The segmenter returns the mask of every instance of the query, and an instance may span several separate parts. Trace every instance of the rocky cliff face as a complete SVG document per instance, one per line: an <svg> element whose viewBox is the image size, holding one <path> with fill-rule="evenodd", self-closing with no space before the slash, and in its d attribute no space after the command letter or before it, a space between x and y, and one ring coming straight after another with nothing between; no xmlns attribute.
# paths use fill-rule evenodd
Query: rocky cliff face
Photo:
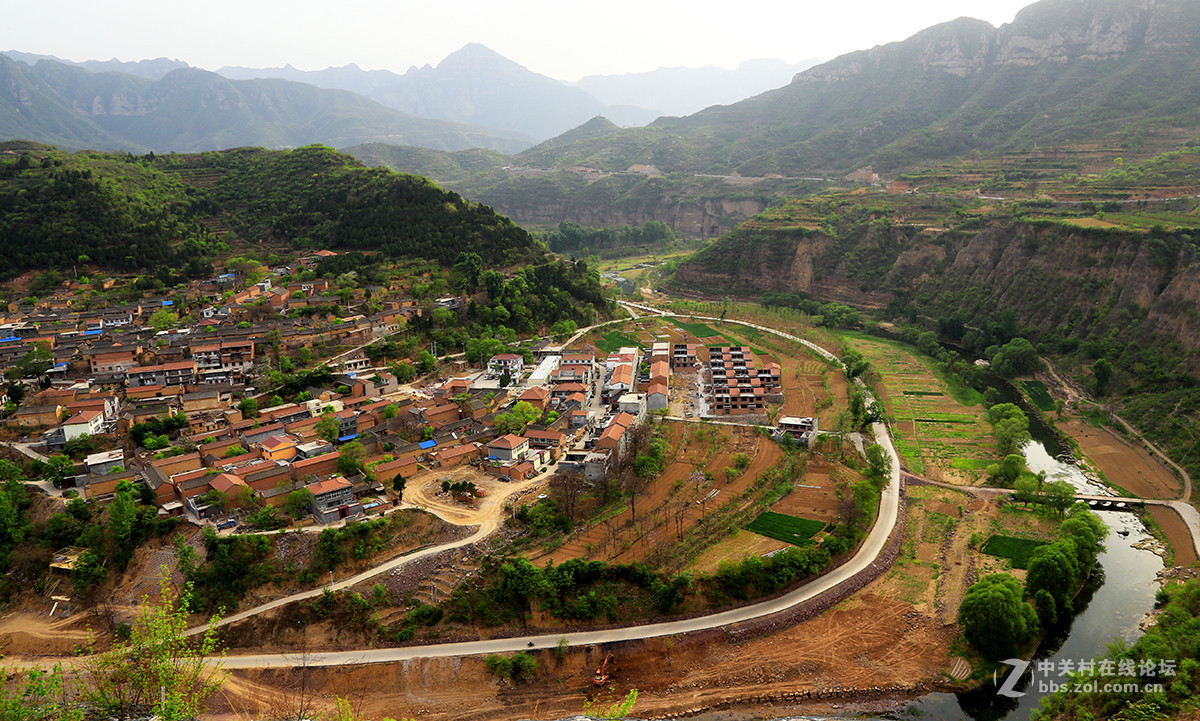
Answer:
<svg viewBox="0 0 1200 721"><path fill-rule="evenodd" d="M819 232L736 231L679 268L674 284L682 292L715 294L732 293L752 298L766 291L805 292L825 301L834 300L860 306L881 306L893 300L900 291L921 300L930 312L963 310L975 318L987 318L1011 307L1026 326L1094 339L1113 332L1131 339L1172 338L1188 349L1200 349L1200 266L1195 245L1182 238L1066 227L1058 224L1002 223L969 236L872 229L855 238L833 240Z"/></svg>
<svg viewBox="0 0 1200 721"><path fill-rule="evenodd" d="M939 69L962 78L1000 66L1027 67L1047 63L1118 60L1140 50L1153 52L1177 50L1195 45L1194 31L1200 18L1194 3L1175 0L1045 0L1021 10L1012 23L996 28L983 21L964 18L932 27L901 43L894 43L855 53L798 74L792 82L803 84L838 82L862 73L878 73L885 65L894 65L901 53L907 67Z"/></svg>

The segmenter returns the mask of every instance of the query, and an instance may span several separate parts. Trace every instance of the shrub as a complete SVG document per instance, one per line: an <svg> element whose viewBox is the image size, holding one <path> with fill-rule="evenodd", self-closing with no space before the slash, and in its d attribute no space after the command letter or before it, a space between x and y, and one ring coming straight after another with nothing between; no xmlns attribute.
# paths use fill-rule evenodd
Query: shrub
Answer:
<svg viewBox="0 0 1200 721"><path fill-rule="evenodd" d="M511 669L513 678L526 681L531 679L536 671L538 666L536 659L532 656L523 652L518 652L511 658Z"/></svg>
<svg viewBox="0 0 1200 721"><path fill-rule="evenodd" d="M513 668L513 663L511 658L498 655L490 655L485 659L485 664L489 672L498 677L507 677L511 676Z"/></svg>

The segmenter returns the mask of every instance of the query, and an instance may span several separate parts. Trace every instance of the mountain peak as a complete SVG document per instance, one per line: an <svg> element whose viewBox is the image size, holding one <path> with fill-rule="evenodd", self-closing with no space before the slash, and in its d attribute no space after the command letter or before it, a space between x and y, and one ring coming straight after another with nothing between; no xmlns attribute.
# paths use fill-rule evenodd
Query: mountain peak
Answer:
<svg viewBox="0 0 1200 721"><path fill-rule="evenodd" d="M449 55L438 65L438 69L469 68L477 68L483 66L504 66L518 68L524 67L491 49L479 43L472 42L465 45L460 49Z"/></svg>

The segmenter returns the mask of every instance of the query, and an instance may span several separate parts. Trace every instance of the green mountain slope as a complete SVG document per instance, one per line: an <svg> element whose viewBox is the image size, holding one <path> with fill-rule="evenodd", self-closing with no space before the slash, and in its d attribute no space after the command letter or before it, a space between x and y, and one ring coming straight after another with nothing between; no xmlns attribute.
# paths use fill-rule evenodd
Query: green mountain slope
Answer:
<svg viewBox="0 0 1200 721"><path fill-rule="evenodd" d="M904 190L828 194L790 201L769 209L680 264L671 284L674 292L711 298L729 295L821 312L809 299L838 302L869 310L876 321L889 323L911 341L930 330L925 345L936 349L935 329L951 342L994 361L999 347L1020 335L1101 402L1093 410L1114 408L1194 473L1200 473L1194 429L1200 417L1200 224L1200 143L1195 142L1145 162L1114 165L1100 176L1037 170L1037 164L1057 163L1052 154L1003 159L1008 181L991 175L987 197L975 193L980 178L1001 165L999 157L959 163L903 177ZM1092 371L1101 357L1116 371L1101 384Z"/></svg>
<svg viewBox="0 0 1200 721"><path fill-rule="evenodd" d="M25 65L0 54L0 139L14 139L25 138L72 148L97 147L140 149L136 144L127 142L96 124L89 118L77 112L54 88Z"/></svg>
<svg viewBox="0 0 1200 721"><path fill-rule="evenodd" d="M801 175L823 172L847 172L867 164L885 172L976 150L1012 149L1093 138L1133 124L1200 127L1200 109L1193 100L1200 94L1200 5L1188 0L1044 0L1021 11L1012 24L998 28L966 18L930 28L906 40L846 55L801 73L788 86L732 105L710 108L685 118L662 118L645 128L625 130L556 147L550 152L536 148L517 156L516 161L551 168L583 163L614 170L636 163L651 163L666 171Z"/></svg>
<svg viewBox="0 0 1200 721"><path fill-rule="evenodd" d="M52 143L68 148L123 149L186 152L250 145L289 147L317 143L344 145L381 141L451 150L482 146L512 152L529 145L525 136L443 121L411 117L350 92L320 89L307 84L278 80L231 81L216 74L193 68L177 69L156 80L119 73L94 73L77 66L43 60L31 67L0 56L0 110L0 132L5 137Z"/></svg>
<svg viewBox="0 0 1200 721"><path fill-rule="evenodd" d="M511 162L511 157L497 151L477 148L448 152L413 146L401 146L384 143L370 143L343 148L343 151L371 166L384 166L403 172L428 177L443 185L481 173L486 173L500 169Z"/></svg>
<svg viewBox="0 0 1200 721"><path fill-rule="evenodd" d="M209 228L229 228L240 241L273 247L320 248L374 251L393 258L427 258L449 265L463 251L477 252L489 267L539 262L546 253L528 234L485 206L470 203L422 178L364 167L352 158L325 147L311 146L292 151L245 149L189 155L143 156L70 153L27 143L0 144L0 277L6 278L34 268L70 268L82 254L103 267L131 272L160 271L178 277L196 277L212 271L208 263L223 246Z"/></svg>

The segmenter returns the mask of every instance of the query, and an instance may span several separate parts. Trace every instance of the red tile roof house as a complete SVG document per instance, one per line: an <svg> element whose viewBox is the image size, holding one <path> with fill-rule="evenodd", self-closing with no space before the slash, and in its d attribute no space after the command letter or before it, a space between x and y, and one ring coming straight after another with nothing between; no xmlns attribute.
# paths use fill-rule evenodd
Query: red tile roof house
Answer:
<svg viewBox="0 0 1200 721"><path fill-rule="evenodd" d="M629 435L628 430L634 423L635 419L631 414L622 412L617 414L596 440L595 448L610 450L614 457L618 457L623 453L628 442Z"/></svg>
<svg viewBox="0 0 1200 721"><path fill-rule="evenodd" d="M461 415L459 407L452 403L437 406L432 408L424 409L423 414L425 422L432 424L437 423L441 424L450 423L461 419Z"/></svg>
<svg viewBox="0 0 1200 721"><path fill-rule="evenodd" d="M548 404L550 396L550 391L543 386L534 386L521 393L517 398L517 402L525 401L538 410L545 410Z"/></svg>
<svg viewBox="0 0 1200 721"><path fill-rule="evenodd" d="M339 456L338 452L334 452L294 462L291 466L294 478L299 480L312 476L322 476L331 474L336 471Z"/></svg>
<svg viewBox="0 0 1200 721"><path fill-rule="evenodd" d="M222 473L211 477L208 482L212 489L225 494L226 498L224 509L241 505L245 495L249 489L248 484L239 476L227 473Z"/></svg>
<svg viewBox="0 0 1200 721"><path fill-rule="evenodd" d="M480 448L479 444L473 443L462 444L439 450L432 454L433 457L441 468L448 468L456 466L469 461L480 456Z"/></svg>
<svg viewBox="0 0 1200 721"><path fill-rule="evenodd" d="M588 386L578 383L563 383L555 385L551 393L554 398L564 399L578 393L586 394L589 390Z"/></svg>
<svg viewBox="0 0 1200 721"><path fill-rule="evenodd" d="M565 447L569 438L566 434L555 431L549 431L528 430L524 433L529 442L531 447L536 448L549 450L553 459L558 459Z"/></svg>
<svg viewBox="0 0 1200 721"><path fill-rule="evenodd" d="M626 443L625 439L626 431L626 427L613 423L605 428L595 442L595 447L599 449L610 450L615 457L620 455Z"/></svg>
<svg viewBox="0 0 1200 721"><path fill-rule="evenodd" d="M669 387L667 383L663 382L652 382L649 386L646 393L646 406L648 410L664 410L668 408L669 396Z"/></svg>
<svg viewBox="0 0 1200 721"><path fill-rule="evenodd" d="M418 463L415 457L404 457L376 466L371 470L377 481L384 484L386 488L390 488L393 480L398 476L409 478L418 473Z"/></svg>
<svg viewBox="0 0 1200 721"><path fill-rule="evenodd" d="M523 459L529 450L529 443L528 439L510 433L491 442L487 448L488 457L502 461L513 461Z"/></svg>
<svg viewBox="0 0 1200 721"><path fill-rule="evenodd" d="M305 486L314 495L310 506L315 519L322 523L329 523L355 515L363 513L362 504L354 498L353 487L350 481L344 478L336 477Z"/></svg>

